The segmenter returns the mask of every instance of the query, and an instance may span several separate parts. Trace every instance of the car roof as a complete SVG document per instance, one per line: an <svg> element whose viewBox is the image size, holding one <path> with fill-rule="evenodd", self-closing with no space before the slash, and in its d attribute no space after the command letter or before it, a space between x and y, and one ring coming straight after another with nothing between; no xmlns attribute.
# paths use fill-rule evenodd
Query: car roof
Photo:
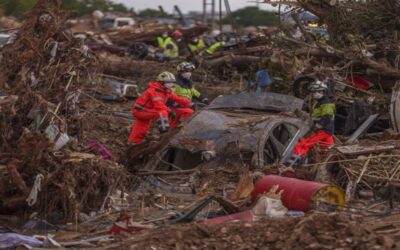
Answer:
<svg viewBox="0 0 400 250"><path fill-rule="evenodd" d="M304 100L292 96L275 93L267 92L263 92L261 93L239 93L241 94L223 96L216 98L208 107L208 109L232 109L230 108L239 109L250 109L267 111L284 112L292 112L303 107Z"/></svg>

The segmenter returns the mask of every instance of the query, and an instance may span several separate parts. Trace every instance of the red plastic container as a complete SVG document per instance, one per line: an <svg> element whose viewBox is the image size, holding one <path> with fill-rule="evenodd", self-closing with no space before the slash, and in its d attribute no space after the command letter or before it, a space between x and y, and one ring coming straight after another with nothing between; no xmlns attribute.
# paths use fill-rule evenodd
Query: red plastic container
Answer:
<svg viewBox="0 0 400 250"><path fill-rule="evenodd" d="M274 185L278 185L280 190L284 190L282 196L282 202L284 206L290 210L304 211L305 212L311 209L315 205L322 201L326 203L335 204L339 207L343 207L345 200L343 191L338 187L326 184L302 180L274 175L267 175L256 183L251 195L253 203L256 202L259 196L269 191Z"/></svg>
<svg viewBox="0 0 400 250"><path fill-rule="evenodd" d="M358 88L366 90L370 88L373 85L368 81L366 80L361 77L357 76L351 76L347 79L351 82Z"/></svg>

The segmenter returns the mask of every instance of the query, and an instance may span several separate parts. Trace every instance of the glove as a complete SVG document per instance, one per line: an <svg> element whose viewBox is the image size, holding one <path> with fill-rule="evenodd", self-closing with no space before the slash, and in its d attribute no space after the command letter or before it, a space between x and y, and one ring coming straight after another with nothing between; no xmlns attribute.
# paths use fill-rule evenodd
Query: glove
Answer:
<svg viewBox="0 0 400 250"><path fill-rule="evenodd" d="M324 127L319 123L318 123L314 126L318 129L322 129Z"/></svg>
<svg viewBox="0 0 400 250"><path fill-rule="evenodd" d="M176 120L177 118L177 116L175 110L172 109L169 113L169 118L173 120Z"/></svg>
<svg viewBox="0 0 400 250"><path fill-rule="evenodd" d="M298 167L300 164L302 160L302 157L299 155L292 155L290 159L287 160L284 164L289 167L292 168L294 167Z"/></svg>
<svg viewBox="0 0 400 250"><path fill-rule="evenodd" d="M189 104L188 107L194 110L196 110L196 107L195 102L194 104L193 102Z"/></svg>
<svg viewBox="0 0 400 250"><path fill-rule="evenodd" d="M159 133L164 133L168 131L169 129L169 124L168 119L164 118L165 117L160 117L157 121L159 131L161 132Z"/></svg>
<svg viewBox="0 0 400 250"><path fill-rule="evenodd" d="M201 102L204 104L209 105L210 103L208 99L209 98L204 98Z"/></svg>

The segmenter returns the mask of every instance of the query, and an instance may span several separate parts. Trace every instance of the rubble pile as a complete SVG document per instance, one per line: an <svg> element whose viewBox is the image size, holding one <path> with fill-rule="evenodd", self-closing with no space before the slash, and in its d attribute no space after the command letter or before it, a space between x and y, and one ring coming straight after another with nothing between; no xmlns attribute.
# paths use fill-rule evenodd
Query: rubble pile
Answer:
<svg viewBox="0 0 400 250"><path fill-rule="evenodd" d="M89 83L96 73L96 57L88 51L82 43L65 30L64 24L69 15L62 10L60 1L39 0L20 28L13 42L1 48L0 77L0 92L3 96L0 102L0 154L2 167L0 201L0 211L22 211L29 206L42 213L59 212L64 218L72 218L80 211L87 211L104 206L104 198L123 186L126 175L122 167L112 162L102 160L94 155L71 155L73 152L61 150L66 142L75 140L75 151L82 151L78 140L82 132L80 117L81 113L79 101L81 92L85 84Z"/></svg>
<svg viewBox="0 0 400 250"><path fill-rule="evenodd" d="M271 219L254 223L234 222L212 225L195 224L170 226L138 233L133 237L129 239L123 236L124 240L120 243L116 244L111 244L107 249L112 249L121 248L129 246L135 248L146 248L169 249L173 248L194 249L225 249L229 248L240 249L344 249L388 249L392 245L384 245L384 241L373 233L362 227L355 221L336 214L329 215L319 214L312 214L302 218L295 218Z"/></svg>
<svg viewBox="0 0 400 250"><path fill-rule="evenodd" d="M4 16L0 18L0 28L5 29L15 29L20 27L21 25L22 24L15 19L17 18Z"/></svg>
<svg viewBox="0 0 400 250"><path fill-rule="evenodd" d="M0 48L0 213L17 215L26 218L34 212L52 223L74 221L75 236L57 238L63 247L101 246L105 249L137 248L178 249L390 249L394 244L392 238L399 238L398 208L394 202L399 196L400 175L398 135L400 120L396 115L400 95L394 87L399 79L399 24L400 4L396 0L355 2L351 1L263 1L285 4L299 30L297 35L285 28L264 30L249 34L222 34L225 44L213 53L204 51L174 59L164 55L162 46L157 47L156 40L163 32L179 30L183 33L183 45L199 35L216 42L208 26L198 25L186 29L177 24L173 27L149 21L111 30L74 34L65 28L69 13L62 11L60 0L38 0L11 42ZM164 70L176 73L176 66L183 61L190 61L197 67L192 76L197 88L213 102L196 103L192 117L165 133L159 133L154 123L142 144L127 145L127 141L134 119L131 112L133 102L148 83ZM318 78L328 85L327 94L334 99L337 107L335 145L326 152L311 152L299 161L300 166L288 166L295 144L310 131L308 108L311 103L307 85ZM299 9L308 10L326 24L328 37L311 35L298 20ZM271 82L271 89L254 93L250 83L261 70L266 70ZM364 216L355 220L353 213ZM392 124L395 130L387 130Z"/></svg>
<svg viewBox="0 0 400 250"><path fill-rule="evenodd" d="M379 1L369 1L361 3L356 3L352 1L341 2L324 0L325 1L292 1L286 4L293 7L292 11L295 16L297 8L302 8L318 16L322 22L326 24L329 32L329 41L314 40L308 36L304 36L307 43L302 43L303 47L296 51L296 55L306 56L306 58L315 57L320 58L333 59L337 62L336 67L337 71L361 74L366 75L385 86L385 80L399 78L400 76L396 59L398 48L398 39L397 34L399 27L396 19L389 16L398 16L400 12L400 6L398 1L392 0L383 2ZM393 86L393 82L387 82L388 86ZM327 65L321 64L320 67L326 67ZM295 42L291 38L287 41Z"/></svg>
<svg viewBox="0 0 400 250"><path fill-rule="evenodd" d="M311 164L318 170L316 177L319 181L330 182L337 184L346 190L348 201L369 193L365 198L377 197L394 199L397 192L397 187L400 182L400 174L398 170L399 154L399 149L398 142L392 138L392 140L385 140L378 144L374 141L365 139L360 143L351 145L337 146L331 153L324 163Z"/></svg>
<svg viewBox="0 0 400 250"><path fill-rule="evenodd" d="M67 17L66 13L58 9L49 9L50 1L39 1L20 29L14 42L2 48L1 73L0 78L2 83L1 90L3 95L14 95L16 99L11 107L16 115L2 117L3 124L2 131L7 131L1 142L1 148L7 151L7 147L20 137L23 126L29 126L33 119L38 119L35 129L42 128L47 124L55 122L63 128L66 124L77 127L76 116L79 112L78 100L79 96L79 90L90 77L95 70L95 57L86 53L79 42L63 30L63 25ZM65 116L65 120L58 115Z"/></svg>

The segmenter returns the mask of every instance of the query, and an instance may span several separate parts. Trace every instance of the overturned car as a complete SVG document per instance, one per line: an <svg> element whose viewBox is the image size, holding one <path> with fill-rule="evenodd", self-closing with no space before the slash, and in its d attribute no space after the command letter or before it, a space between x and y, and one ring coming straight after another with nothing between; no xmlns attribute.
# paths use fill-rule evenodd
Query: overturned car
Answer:
<svg viewBox="0 0 400 250"><path fill-rule="evenodd" d="M241 94L217 97L210 105L194 115L176 135L171 139L169 148L163 159L162 164L158 169L174 166L184 169L194 168L204 163L214 162L216 166L223 164L226 160L237 161L255 168L264 166L272 163L285 161L290 155L295 144L309 129L307 121L295 116L293 112L302 108L303 100L295 97L274 93L241 93Z"/></svg>

